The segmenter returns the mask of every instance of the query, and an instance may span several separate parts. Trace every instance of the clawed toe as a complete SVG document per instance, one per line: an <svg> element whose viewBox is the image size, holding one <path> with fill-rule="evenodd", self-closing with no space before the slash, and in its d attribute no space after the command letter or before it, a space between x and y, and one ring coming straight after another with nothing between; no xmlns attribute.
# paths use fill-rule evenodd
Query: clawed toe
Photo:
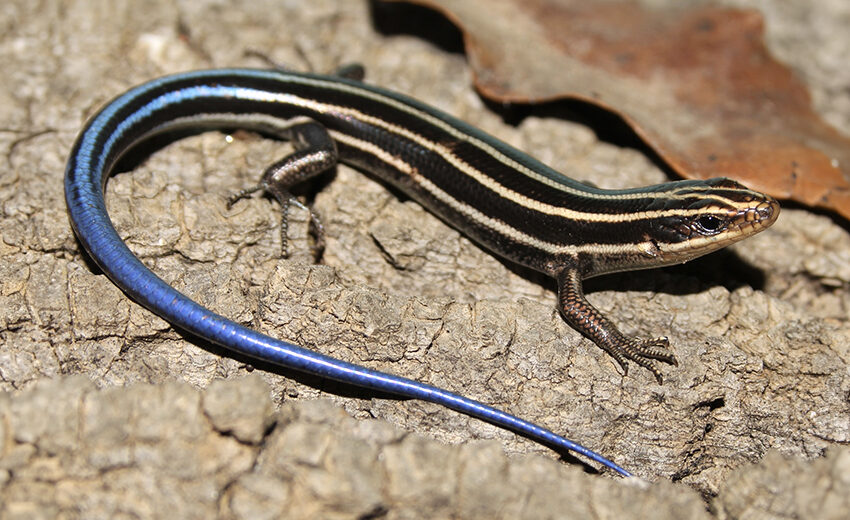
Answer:
<svg viewBox="0 0 850 520"><path fill-rule="evenodd" d="M647 340L630 340L625 344L620 346L618 353L624 358L634 362L650 371L655 377L659 384L663 384L663 377L660 371L653 361L657 361L669 364L674 366L678 365L675 355L669 351L669 340L665 337ZM624 359L618 359L626 375L628 371L628 367Z"/></svg>
<svg viewBox="0 0 850 520"><path fill-rule="evenodd" d="M669 343L668 338L664 337L636 342L634 349L642 357L656 360L673 365L677 365L676 359L673 353L669 351Z"/></svg>

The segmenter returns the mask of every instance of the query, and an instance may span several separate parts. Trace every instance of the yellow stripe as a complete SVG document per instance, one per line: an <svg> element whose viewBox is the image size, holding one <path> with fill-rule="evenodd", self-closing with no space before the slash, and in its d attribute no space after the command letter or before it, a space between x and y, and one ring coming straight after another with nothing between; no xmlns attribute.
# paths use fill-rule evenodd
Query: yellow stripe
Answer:
<svg viewBox="0 0 850 520"><path fill-rule="evenodd" d="M350 84L296 76L289 76L292 81L316 87L331 89L367 98L384 104L418 118L429 124L439 128L456 139L472 144L501 163L535 180L564 192L583 197L604 200L629 200L649 197L679 200L688 197L679 195L675 192L645 192L609 194L587 191L566 185L536 171L510 158L488 143L454 127L439 117L387 96L375 91L357 87ZM500 189L494 189L498 193L508 190L500 186ZM732 201L728 201L733 206L739 205ZM705 189L719 189L706 186ZM556 175L561 174L553 170ZM360 113L352 110L353 113ZM340 109L345 107L335 107Z"/></svg>
<svg viewBox="0 0 850 520"><path fill-rule="evenodd" d="M602 213L578 211L563 207L550 205L523 195L505 187L486 174L457 157L451 150L407 129L349 107L323 103L291 94L270 92L247 88L242 90L242 94L247 98L287 104L302 107L321 113L330 113L347 115L365 123L381 128L393 134L402 136L437 154L458 170L501 197L521 206L540 213L581 222L629 222L673 216L693 216L706 214L705 207L691 210L675 209L642 212ZM676 199L688 197L660 192L648 192L626 196L607 196L612 200L639 198L665 198ZM588 193L575 191L576 195L587 197ZM440 125L445 129L453 127Z"/></svg>
<svg viewBox="0 0 850 520"><path fill-rule="evenodd" d="M518 230L503 221L487 216L475 208L453 197L435 185L409 164L374 144L331 129L330 134L337 141L360 150L381 160L410 177L433 197L473 221L521 244L555 255L576 255L580 253L603 254L613 254L618 255L640 253L647 247L642 243L562 245L541 240Z"/></svg>

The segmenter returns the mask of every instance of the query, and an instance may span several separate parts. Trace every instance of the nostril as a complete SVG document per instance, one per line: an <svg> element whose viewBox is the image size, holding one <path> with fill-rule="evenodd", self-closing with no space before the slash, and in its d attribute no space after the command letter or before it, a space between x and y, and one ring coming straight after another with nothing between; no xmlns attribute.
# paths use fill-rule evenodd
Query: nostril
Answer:
<svg viewBox="0 0 850 520"><path fill-rule="evenodd" d="M774 199L770 199L763 202L756 207L756 212L759 218L759 220L766 224L772 223L778 215L779 211L779 205Z"/></svg>

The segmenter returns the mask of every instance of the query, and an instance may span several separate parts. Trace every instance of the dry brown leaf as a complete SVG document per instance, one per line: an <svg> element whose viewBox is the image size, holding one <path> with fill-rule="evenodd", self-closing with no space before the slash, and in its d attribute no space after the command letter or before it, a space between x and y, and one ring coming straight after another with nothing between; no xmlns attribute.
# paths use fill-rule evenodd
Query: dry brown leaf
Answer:
<svg viewBox="0 0 850 520"><path fill-rule="evenodd" d="M692 178L728 176L779 198L789 198L812 206L828 208L850 219L850 140L825 123L813 112L808 91L788 68L772 59L763 43L763 17L754 11L678 2L662 9L651 9L629 1L541 0L392 0L419 4L436 9L461 28L478 87L485 96L500 102L539 102L571 97L594 103L617 113L682 176Z"/></svg>

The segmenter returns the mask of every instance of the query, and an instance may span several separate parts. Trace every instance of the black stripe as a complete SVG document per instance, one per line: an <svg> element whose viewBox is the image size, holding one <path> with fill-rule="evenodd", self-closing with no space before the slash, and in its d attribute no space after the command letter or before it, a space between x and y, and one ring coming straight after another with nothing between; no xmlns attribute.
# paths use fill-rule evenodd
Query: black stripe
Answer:
<svg viewBox="0 0 850 520"><path fill-rule="evenodd" d="M285 93L320 103L349 107L417 134L423 139L443 145L467 163L503 186L528 198L553 206L597 214L632 214L646 208L667 209L671 204L682 208L681 201L674 202L662 197L597 199L556 190L509 167L488 153L405 111L354 92L305 83L302 76L262 72L234 75L219 72L197 74L159 81L124 96L127 100L104 125L101 136L113 135L120 123L138 111L147 114L117 140L109 154L119 153L149 132L176 120L201 114L264 114L284 120L300 115L310 116L326 127L374 144L386 152L405 161L450 196L471 206L485 215L539 240L562 246L593 243L608 244L624 244L633 243L651 232L652 220L630 220L628 227L616 222L586 222L545 214L510 201L461 172L438 154L422 147L413 141L378 127L337 114L318 112L302 106L221 96L200 97L188 94L193 87L212 85L247 88L274 93ZM549 254L472 221L440 201L402 173L357 149L340 145L341 157L397 186L421 203L489 248L504 256L509 250L511 259L536 268L543 262L551 258ZM523 164L529 162L516 151L496 142L450 117L399 96L356 84L345 83L361 91L376 92L391 99L414 104L416 108L450 123L461 131L470 131ZM175 99L173 104L151 111L151 101L167 94ZM639 190L625 190L621 193L647 193L647 188ZM702 192L693 202L705 200ZM564 177L566 185L578 184ZM652 188L659 191L666 189L664 185Z"/></svg>

